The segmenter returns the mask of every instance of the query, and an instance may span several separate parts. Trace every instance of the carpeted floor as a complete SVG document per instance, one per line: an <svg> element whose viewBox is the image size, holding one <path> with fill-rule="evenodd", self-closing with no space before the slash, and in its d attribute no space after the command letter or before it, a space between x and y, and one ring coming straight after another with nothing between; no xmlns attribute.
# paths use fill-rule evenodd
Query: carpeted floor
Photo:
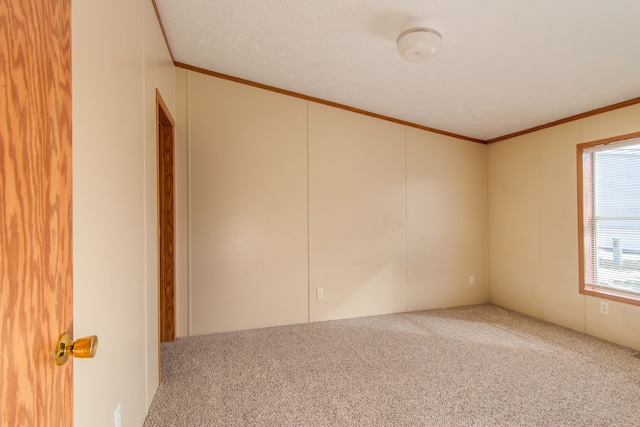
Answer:
<svg viewBox="0 0 640 427"><path fill-rule="evenodd" d="M397 314L191 337L163 344L161 349L163 382L156 393L145 426L581 426L640 426L640 359L637 352L490 305Z"/></svg>

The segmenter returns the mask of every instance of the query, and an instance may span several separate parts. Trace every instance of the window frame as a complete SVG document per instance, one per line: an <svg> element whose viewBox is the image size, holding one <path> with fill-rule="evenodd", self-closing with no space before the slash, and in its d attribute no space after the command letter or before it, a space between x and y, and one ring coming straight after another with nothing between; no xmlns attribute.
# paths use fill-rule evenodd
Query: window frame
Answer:
<svg viewBox="0 0 640 427"><path fill-rule="evenodd" d="M593 226L589 227L585 221L584 196L585 185L584 181L583 158L583 153L585 148L621 143L630 140L640 138L640 132L633 133L579 144L576 147L577 169L577 188L578 210L578 240L579 280L579 293L581 294L640 306L640 296L631 295L586 283L585 264L585 257L587 253L594 257L594 252L592 248L586 248L585 245L590 245L590 239L585 239L589 229L593 230ZM594 218L586 218L587 221L593 222Z"/></svg>

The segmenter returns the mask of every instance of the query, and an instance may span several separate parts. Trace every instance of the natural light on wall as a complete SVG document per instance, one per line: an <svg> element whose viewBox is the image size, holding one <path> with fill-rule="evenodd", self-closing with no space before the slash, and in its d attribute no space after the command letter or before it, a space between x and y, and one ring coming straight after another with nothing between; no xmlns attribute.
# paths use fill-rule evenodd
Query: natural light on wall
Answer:
<svg viewBox="0 0 640 427"><path fill-rule="evenodd" d="M580 289L582 293L621 300L640 305L640 140L639 135L633 135L626 139L614 142L599 141L578 145L578 162L580 245Z"/></svg>

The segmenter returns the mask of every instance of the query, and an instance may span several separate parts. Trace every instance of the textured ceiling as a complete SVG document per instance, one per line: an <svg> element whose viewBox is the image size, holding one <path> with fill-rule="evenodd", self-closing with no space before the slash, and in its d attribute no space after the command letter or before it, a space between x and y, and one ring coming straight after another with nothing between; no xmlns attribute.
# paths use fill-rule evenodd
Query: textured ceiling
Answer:
<svg viewBox="0 0 640 427"><path fill-rule="evenodd" d="M481 140L487 140L620 102L640 97L640 0L246 0L155 0L175 61L405 121ZM431 26L443 35L443 47L436 57L424 63L409 63L397 53L395 42L399 32L414 26Z"/></svg>

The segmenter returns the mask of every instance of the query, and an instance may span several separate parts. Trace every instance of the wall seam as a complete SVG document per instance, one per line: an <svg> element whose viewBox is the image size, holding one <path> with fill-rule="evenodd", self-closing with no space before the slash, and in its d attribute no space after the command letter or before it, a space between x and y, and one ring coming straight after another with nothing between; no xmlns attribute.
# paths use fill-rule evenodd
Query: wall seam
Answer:
<svg viewBox="0 0 640 427"><path fill-rule="evenodd" d="M409 311L410 286L409 273L409 262L408 239L408 169L407 152L408 142L407 144L408 129L406 125L404 128L404 156L405 188L405 312Z"/></svg>
<svg viewBox="0 0 640 427"><path fill-rule="evenodd" d="M309 101L306 101L306 155L307 195L307 267L307 323L311 323L311 282L310 243L310 181L309 142Z"/></svg>
<svg viewBox="0 0 640 427"><path fill-rule="evenodd" d="M539 237L542 235L543 211L539 202L537 207L538 211L538 222L537 227L539 232L538 236L539 240L538 246L540 267L539 273L540 285L540 318L545 321L545 305L544 301L545 289L545 277L544 270L545 272L544 257L544 239ZM540 175L543 173L542 162L542 151L543 137L542 132L538 131L537 134L537 138L535 142L537 147L537 155L538 171L539 175L537 180L538 192L538 200L542 201L544 196L543 195L542 180Z"/></svg>
<svg viewBox="0 0 640 427"><path fill-rule="evenodd" d="M580 293L578 289L578 293L582 298L583 302L582 319L582 332L587 334L587 296ZM585 142L584 133L584 119L580 119L580 142L583 143ZM580 253L578 249L578 257ZM578 197L578 194L575 195ZM578 287L580 286L578 283Z"/></svg>
<svg viewBox="0 0 640 427"><path fill-rule="evenodd" d="M191 245L192 221L192 210L191 161L191 148L190 133L191 125L190 102L190 71L186 69L185 78L185 107L186 119L185 124L186 128L184 132L186 149L187 175L186 173L187 185L187 246L187 326L187 336L192 336L192 249Z"/></svg>
<svg viewBox="0 0 640 427"><path fill-rule="evenodd" d="M490 213L489 206L489 158L488 153L489 147L487 143L484 148L485 166L485 269L486 291L486 300L490 303L492 303L490 277L490 255L489 248L490 250L489 239L489 217Z"/></svg>

